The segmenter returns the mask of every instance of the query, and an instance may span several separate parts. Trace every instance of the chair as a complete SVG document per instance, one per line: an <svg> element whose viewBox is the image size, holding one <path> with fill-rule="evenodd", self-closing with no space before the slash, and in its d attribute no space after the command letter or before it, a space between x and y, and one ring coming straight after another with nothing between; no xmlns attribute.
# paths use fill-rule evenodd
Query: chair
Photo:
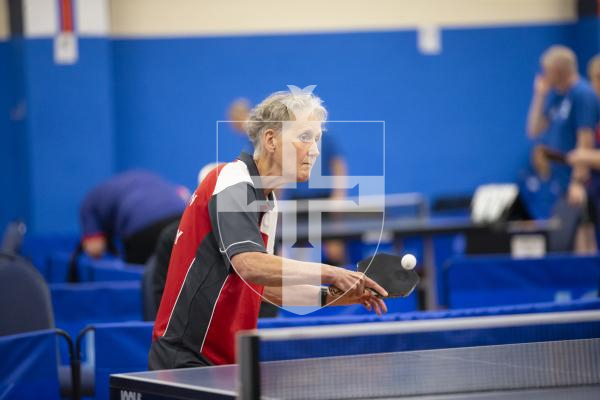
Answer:
<svg viewBox="0 0 600 400"><path fill-rule="evenodd" d="M40 273L26 260L16 255L0 252L0 322L0 336L54 328L54 319L50 294L48 287ZM17 301L17 299L26 299L26 301Z"/></svg>
<svg viewBox="0 0 600 400"><path fill-rule="evenodd" d="M0 252L0 336L6 337L30 332L45 331L51 331L67 340L71 365L74 361L74 347L70 336L62 330L56 329L50 293L48 286L36 268L23 258L13 254ZM75 380L74 371L70 366L60 366L58 358L58 347L54 353L53 361L58 367L58 376L60 391L63 396L73 396L72 384Z"/></svg>
<svg viewBox="0 0 600 400"><path fill-rule="evenodd" d="M55 318L59 326L67 331L73 337L88 324L106 322L131 321L139 321L141 317L141 294L139 281L107 281L103 282L85 282L74 284L51 284L50 288Z"/></svg>

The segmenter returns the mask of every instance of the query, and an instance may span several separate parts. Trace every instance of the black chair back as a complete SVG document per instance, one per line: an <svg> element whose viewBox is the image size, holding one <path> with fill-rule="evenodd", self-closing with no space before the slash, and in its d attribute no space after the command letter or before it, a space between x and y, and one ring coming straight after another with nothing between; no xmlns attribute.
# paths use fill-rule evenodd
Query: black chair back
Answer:
<svg viewBox="0 0 600 400"><path fill-rule="evenodd" d="M53 329L55 325L50 292L47 284L37 269L24 258L0 251L0 335L8 335L46 329Z"/></svg>

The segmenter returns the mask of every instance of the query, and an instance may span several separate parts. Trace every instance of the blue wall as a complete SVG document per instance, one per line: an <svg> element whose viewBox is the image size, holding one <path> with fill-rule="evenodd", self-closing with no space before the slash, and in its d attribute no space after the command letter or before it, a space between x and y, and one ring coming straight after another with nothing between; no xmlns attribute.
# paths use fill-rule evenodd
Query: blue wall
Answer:
<svg viewBox="0 0 600 400"><path fill-rule="evenodd" d="M587 64L591 58L600 52L600 18L590 17L586 17L577 23L574 30L575 40L573 49L578 55L581 70L587 77Z"/></svg>
<svg viewBox="0 0 600 400"><path fill-rule="evenodd" d="M226 119L225 111L232 100L243 95L256 103L271 92L286 89L287 83L303 87L314 83L330 111L331 120L386 120L386 183L388 192L420 191L430 195L452 192L468 192L483 182L515 180L519 171L527 162L529 146L524 133L525 119L540 53L551 44L562 43L573 47L585 58L599 50L598 19L575 24L567 24L444 30L442 55L425 57L417 51L415 31L212 38L80 40L80 60L74 67L57 66L52 63L52 40L26 40L21 62L25 63L22 91L29 107L25 127L25 155L4 151L2 183L22 182L11 166L25 161L29 176L22 188L25 210L36 232L77 231L77 207L87 189L112 173L133 167L151 168L174 181L194 187L198 168L216 158L216 121ZM363 152L372 139L359 130L330 126L347 155L351 174L380 173L378 154ZM234 158L243 144L242 139L233 136L226 125L220 125L219 160ZM2 145L15 140L15 123L7 120L4 110L12 104L0 90ZM0 60L10 59L8 43L0 43ZM7 67L5 61L0 64L0 84L7 82ZM20 207L9 201L9 213ZM3 207L0 224L8 217ZM588 59L581 59L582 70Z"/></svg>
<svg viewBox="0 0 600 400"><path fill-rule="evenodd" d="M6 79L10 94L1 94L0 106L3 111L2 118L19 104L24 104L23 113L16 121L2 121L2 145L5 158L2 162L2 199L8 199L7 206L3 205L2 225L15 216L24 217L31 231L39 233L60 232L74 232L78 230L78 206L85 193L95 184L115 172L112 108L113 108L111 47L108 39L88 39L79 41L79 61L73 65L58 65L53 62L53 39L36 39L30 40L14 39L1 48L8 47L9 51L1 64L9 64L8 74L0 72L1 79Z"/></svg>
<svg viewBox="0 0 600 400"><path fill-rule="evenodd" d="M256 102L272 91L285 89L287 84L305 85L314 84L329 108L333 120L386 120L387 188L389 192L422 191L428 194L468 191L483 182L514 180L518 170L526 162L528 147L524 132L525 117L540 53L553 43L573 44L574 25L449 30L443 32L443 53L438 56L423 56L416 49L415 31L368 33L247 37L136 40L115 40L114 47L118 168L122 169L137 166L163 171L171 178L191 185L198 167L215 159L215 120L224 119L227 106L236 97L247 96ZM352 171L373 161L361 153L368 136L339 133ZM222 140L219 144L230 158L237 151Z"/></svg>
<svg viewBox="0 0 600 400"><path fill-rule="evenodd" d="M25 128L24 120L27 106L24 98L21 94L23 81L23 66L22 61L23 41L0 41L0 191L2 199L0 209L0 223L2 228L8 221L18 219L29 220L29 208L28 197L29 183L28 164L26 155Z"/></svg>
<svg viewBox="0 0 600 400"><path fill-rule="evenodd" d="M110 176L114 171L114 147L112 111L113 106L110 41L105 39L88 39L79 41L79 61L73 65L55 65L53 58L53 40L27 40L26 57L26 92L29 105L28 118L28 147L31 169L31 214L34 230L41 232L68 232L77 230L79 203L87 191L97 182Z"/></svg>

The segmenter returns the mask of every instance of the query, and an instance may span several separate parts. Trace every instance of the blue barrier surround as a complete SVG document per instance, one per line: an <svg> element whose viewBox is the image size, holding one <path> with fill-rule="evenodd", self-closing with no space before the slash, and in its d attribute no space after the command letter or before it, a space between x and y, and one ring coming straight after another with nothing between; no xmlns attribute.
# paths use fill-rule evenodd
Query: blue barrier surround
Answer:
<svg viewBox="0 0 600 400"><path fill-rule="evenodd" d="M449 308L482 307L552 301L567 301L583 298L597 298L600 282L600 257L554 256L536 259L515 259L497 256L498 257L473 257L452 259L446 264L444 272L444 282L447 296L446 303Z"/></svg>
<svg viewBox="0 0 600 400"><path fill-rule="evenodd" d="M147 357L150 344L153 322L124 322L124 323L93 324L94 334L94 349L95 365L90 367L95 369L96 397L99 399L108 394L108 376L113 373L147 370ZM403 321L499 315L522 314L567 311L600 310L600 299L574 301L567 303L544 303L515 306L482 308L431 312L418 312L398 314L389 314L383 317L371 316L346 316L261 319L258 325L259 329L304 326L337 325L355 323L366 323L390 321ZM492 335L482 332L466 333L461 341L456 339L457 336L431 335L426 342L431 346L452 345L463 344L465 340L483 343L490 343L506 336L509 332ZM368 350L373 348L371 341L355 342L353 351ZM404 345L403 350L417 349L421 342L417 336ZM298 348L296 353L288 353L294 349L278 349L279 354L285 350L287 357L300 357L302 348ZM329 342L327 346L322 346L321 351L328 351L333 346ZM389 340L380 343L390 346Z"/></svg>
<svg viewBox="0 0 600 400"><path fill-rule="evenodd" d="M375 315L361 316L309 317L260 319L258 325L258 329L279 328L301 326L314 326L395 321L409 321L416 320L473 317L496 315L521 314L566 311L591 310L600 309L600 298L578 300L561 303L550 302L503 306L471 308L437 311L418 311L410 313L387 314L381 317Z"/></svg>
<svg viewBox="0 0 600 400"><path fill-rule="evenodd" d="M341 326L337 329L312 327L292 328L288 336L277 330L263 330L262 337L280 337L276 340L265 340L260 347L260 361L267 361L299 359L309 357L330 357L405 351L427 350L444 348L468 347L578 339L600 338L600 324L598 310L569 312L547 312L532 314L532 320L526 315L493 316L474 318L455 318L426 321L407 321L399 324L394 322L375 324L370 328L355 324ZM494 321L503 320L503 324L484 325L483 321ZM517 323L518 319L531 321L524 325ZM542 323L540 317L545 314L549 316ZM318 332L328 332L327 336L315 333Z"/></svg>
<svg viewBox="0 0 600 400"><path fill-rule="evenodd" d="M133 264L128 264L120 262L108 261L97 261L88 265L89 273L89 277L90 281L98 282L107 281L141 281L145 266Z"/></svg>

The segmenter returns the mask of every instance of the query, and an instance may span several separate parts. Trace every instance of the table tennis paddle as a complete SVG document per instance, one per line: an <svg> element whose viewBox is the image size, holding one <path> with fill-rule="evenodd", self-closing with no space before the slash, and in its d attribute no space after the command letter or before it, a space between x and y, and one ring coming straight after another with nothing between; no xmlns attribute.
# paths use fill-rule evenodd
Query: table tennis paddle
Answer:
<svg viewBox="0 0 600 400"><path fill-rule="evenodd" d="M362 272L368 277L376 282L388 292L387 298L407 297L415 288L419 284L420 278L414 269L408 270L402 267L400 256L382 253L361 260L358 264L358 272ZM330 292L335 295L343 294L342 290L334 286L330 286ZM372 293L378 297L384 297L378 293L374 289L368 288Z"/></svg>

